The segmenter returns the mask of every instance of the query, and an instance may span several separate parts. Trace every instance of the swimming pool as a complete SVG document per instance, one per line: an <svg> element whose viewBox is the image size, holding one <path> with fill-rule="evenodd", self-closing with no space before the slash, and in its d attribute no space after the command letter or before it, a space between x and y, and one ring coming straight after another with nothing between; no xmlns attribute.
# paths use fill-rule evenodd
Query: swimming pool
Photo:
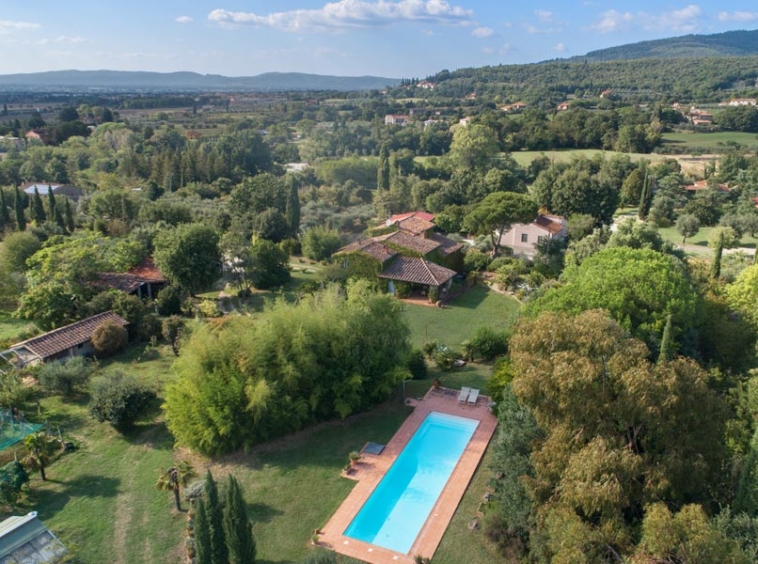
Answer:
<svg viewBox="0 0 758 564"><path fill-rule="evenodd" d="M475 420L431 411L345 531L343 535L365 542L407 554L411 548L479 423Z"/></svg>

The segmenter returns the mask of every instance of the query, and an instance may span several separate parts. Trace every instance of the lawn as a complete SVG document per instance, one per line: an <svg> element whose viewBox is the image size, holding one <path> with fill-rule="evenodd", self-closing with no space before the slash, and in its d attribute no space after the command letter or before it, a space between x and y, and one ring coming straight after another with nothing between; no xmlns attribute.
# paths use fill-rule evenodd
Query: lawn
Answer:
<svg viewBox="0 0 758 564"><path fill-rule="evenodd" d="M680 131L676 132L664 133L661 141L665 145L691 146L706 149L712 152L717 153L723 152L728 148L727 143L737 143L747 146L758 146L758 137L754 133L734 132L703 132Z"/></svg>
<svg viewBox="0 0 758 564"><path fill-rule="evenodd" d="M607 151L596 149L576 149L574 150L534 151L516 151L510 154L519 165L523 167L527 166L535 159L542 156L546 156L554 162L561 163L569 162L574 158L581 156L591 159L597 154L601 154L608 158L618 155L628 155L634 162L643 159L653 162L663 161L667 157L663 155L653 154L629 153L622 153L614 151Z"/></svg>
<svg viewBox="0 0 758 564"><path fill-rule="evenodd" d="M32 323L28 321L12 318L10 312L0 311L0 350L2 350L7 346L28 338L35 335L39 332L38 328Z"/></svg>
<svg viewBox="0 0 758 564"><path fill-rule="evenodd" d="M152 488L160 470L187 458L201 475L209 466L219 479L233 472L243 485L258 549L258 562L266 564L298 562L308 553L311 531L324 525L355 484L339 476L350 451L359 449L368 441L387 442L409 414L399 389L392 400L367 413L324 424L244 452L209 460L175 447L158 406L126 437L88 417L86 394L72 398L48 397L42 398L40 420L48 420L55 429L59 424L66 438L75 441L79 449L60 458L48 468L49 481L43 482L34 474L30 493L15 510L15 514L36 510L44 523L49 526L82 564L109 562L132 564L182 561L185 515L174 510L171 495ZM476 286L443 309L411 305L405 306L416 346L433 337L456 346L482 324L505 329L515 321L519 305L515 300ZM467 525L475 515L490 477L486 464L481 464L435 556L435 562L482 564L496 559L480 530L470 531ZM118 370L137 375L141 380L160 388L173 379L170 347L135 346L100 367L105 374ZM446 374L432 369L428 380L407 383L407 395L423 394L436 376L448 387L472 385L483 389L491 369L488 365L471 364ZM314 275L300 271L286 294ZM36 405L28 405L25 412L36 413ZM339 563L356 562L340 556Z"/></svg>
<svg viewBox="0 0 758 564"><path fill-rule="evenodd" d="M713 250L708 247L708 241L711 233L714 227L701 227L697 234L691 237L686 240L686 248L687 252L712 254ZM677 245L682 245L682 237L677 231L675 226L657 229L663 238ZM745 234L739 243L739 247L754 249L758 243L758 239Z"/></svg>

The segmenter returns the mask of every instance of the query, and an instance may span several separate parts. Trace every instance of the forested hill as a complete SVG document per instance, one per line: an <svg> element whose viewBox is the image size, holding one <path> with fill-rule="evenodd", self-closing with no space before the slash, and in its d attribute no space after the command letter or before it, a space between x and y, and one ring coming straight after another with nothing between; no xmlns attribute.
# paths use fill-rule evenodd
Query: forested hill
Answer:
<svg viewBox="0 0 758 564"><path fill-rule="evenodd" d="M204 75L192 72L175 72L171 73L112 71L105 70L91 71L66 70L35 73L0 75L0 89L10 89L14 90L33 89L38 91L67 89L74 91L93 89L118 90L185 91L203 91L214 90L237 91L275 91L320 90L350 91L380 89L399 83L399 79L370 76L353 77L333 76L299 73L266 73L255 76L243 77L228 77L220 75Z"/></svg>
<svg viewBox="0 0 758 564"><path fill-rule="evenodd" d="M603 61L656 58L668 58L701 57L758 55L758 30L739 30L707 35L690 35L633 43L590 52L585 55L575 57L571 60Z"/></svg>

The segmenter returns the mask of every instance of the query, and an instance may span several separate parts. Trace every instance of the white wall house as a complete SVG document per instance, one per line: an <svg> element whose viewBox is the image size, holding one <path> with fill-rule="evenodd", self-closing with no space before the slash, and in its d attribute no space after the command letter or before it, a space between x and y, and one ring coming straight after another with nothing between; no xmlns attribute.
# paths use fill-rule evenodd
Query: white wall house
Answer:
<svg viewBox="0 0 758 564"><path fill-rule="evenodd" d="M509 231L502 234L500 238L500 245L510 247L513 251L514 255L532 258L537 252L535 246L542 238L563 240L567 235L567 219L554 215L544 215L540 214L535 221L529 224L514 224Z"/></svg>

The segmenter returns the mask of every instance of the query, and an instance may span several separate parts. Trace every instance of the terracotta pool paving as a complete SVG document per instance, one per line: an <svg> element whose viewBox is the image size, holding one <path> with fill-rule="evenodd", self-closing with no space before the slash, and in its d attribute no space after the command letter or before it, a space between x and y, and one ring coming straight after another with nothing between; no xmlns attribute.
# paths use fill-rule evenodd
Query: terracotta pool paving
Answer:
<svg viewBox="0 0 758 564"><path fill-rule="evenodd" d="M374 564L414 564L413 556L417 555L432 558L494 432L497 422L496 417L488 410L489 397L480 395L476 405L458 403L458 390L431 389L388 443L380 455L364 454L349 477L357 481L356 485L328 522L321 530L319 544L336 552ZM344 536L345 531L400 453L430 412L436 412L479 420L478 425L408 554L404 554Z"/></svg>

